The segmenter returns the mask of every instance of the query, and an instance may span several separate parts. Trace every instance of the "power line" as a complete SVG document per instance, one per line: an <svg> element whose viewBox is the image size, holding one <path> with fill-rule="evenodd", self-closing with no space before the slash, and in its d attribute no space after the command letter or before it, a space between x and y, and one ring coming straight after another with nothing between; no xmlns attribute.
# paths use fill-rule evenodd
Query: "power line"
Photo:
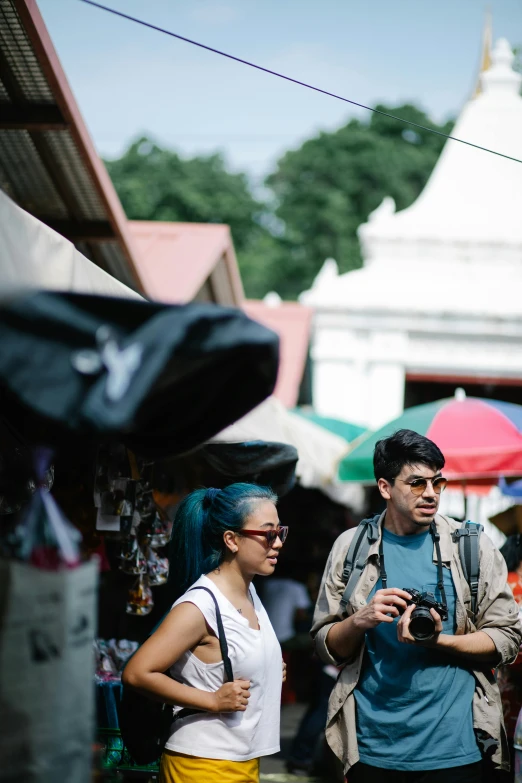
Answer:
<svg viewBox="0 0 522 783"><path fill-rule="evenodd" d="M515 162L522 163L521 159L496 151L450 135L383 111L360 103L291 77L225 52L205 44L193 40L145 21L90 0L79 0L82 2L161 33L219 55L226 58L314 91L402 123L407 125L466 145Z"/></svg>

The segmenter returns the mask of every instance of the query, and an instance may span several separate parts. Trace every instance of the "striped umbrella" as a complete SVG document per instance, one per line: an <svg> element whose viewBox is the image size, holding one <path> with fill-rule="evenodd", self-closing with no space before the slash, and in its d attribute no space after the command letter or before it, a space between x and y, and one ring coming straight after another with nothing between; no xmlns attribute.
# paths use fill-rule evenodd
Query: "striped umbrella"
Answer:
<svg viewBox="0 0 522 783"><path fill-rule="evenodd" d="M495 481L501 476L522 476L522 406L504 402L470 397L456 397L409 408L399 417L375 432L362 436L348 455L340 462L339 477L343 481L373 482L373 453L376 442L400 429L411 429L433 440L444 454L446 461L444 473L449 480L456 481L484 480Z"/></svg>

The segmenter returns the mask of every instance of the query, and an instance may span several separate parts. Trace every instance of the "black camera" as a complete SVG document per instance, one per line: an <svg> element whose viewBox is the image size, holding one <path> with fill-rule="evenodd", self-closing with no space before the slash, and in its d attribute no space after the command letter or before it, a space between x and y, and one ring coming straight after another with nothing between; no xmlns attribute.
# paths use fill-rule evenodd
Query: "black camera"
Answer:
<svg viewBox="0 0 522 783"><path fill-rule="evenodd" d="M409 631L412 637L417 641L427 641L433 637L435 633L435 622L429 610L434 609L440 616L442 620L448 619L448 612L446 606L437 602L434 595L428 592L421 592L415 589L409 588L402 588L411 595L411 599L406 603L409 605L413 604L417 607L412 611L409 627ZM400 614L404 611L399 608Z"/></svg>

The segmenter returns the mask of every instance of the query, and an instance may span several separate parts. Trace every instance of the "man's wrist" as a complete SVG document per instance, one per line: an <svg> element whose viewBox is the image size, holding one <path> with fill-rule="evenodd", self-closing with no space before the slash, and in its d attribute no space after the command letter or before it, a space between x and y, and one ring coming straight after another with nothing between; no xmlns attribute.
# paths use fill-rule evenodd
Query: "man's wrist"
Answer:
<svg viewBox="0 0 522 783"><path fill-rule="evenodd" d="M430 646L441 649L451 649L453 645L454 635L439 633L433 642Z"/></svg>

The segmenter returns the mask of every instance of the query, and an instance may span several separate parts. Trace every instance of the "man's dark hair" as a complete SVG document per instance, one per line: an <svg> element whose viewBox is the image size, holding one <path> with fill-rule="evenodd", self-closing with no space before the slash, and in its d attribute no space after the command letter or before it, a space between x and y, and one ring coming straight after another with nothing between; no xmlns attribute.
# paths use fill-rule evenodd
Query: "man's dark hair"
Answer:
<svg viewBox="0 0 522 783"><path fill-rule="evenodd" d="M429 439L411 430L400 429L391 436L378 441L375 446L373 461L375 477L377 481L382 478L392 484L405 465L424 464L438 471L444 467L445 461L443 454L435 443Z"/></svg>

